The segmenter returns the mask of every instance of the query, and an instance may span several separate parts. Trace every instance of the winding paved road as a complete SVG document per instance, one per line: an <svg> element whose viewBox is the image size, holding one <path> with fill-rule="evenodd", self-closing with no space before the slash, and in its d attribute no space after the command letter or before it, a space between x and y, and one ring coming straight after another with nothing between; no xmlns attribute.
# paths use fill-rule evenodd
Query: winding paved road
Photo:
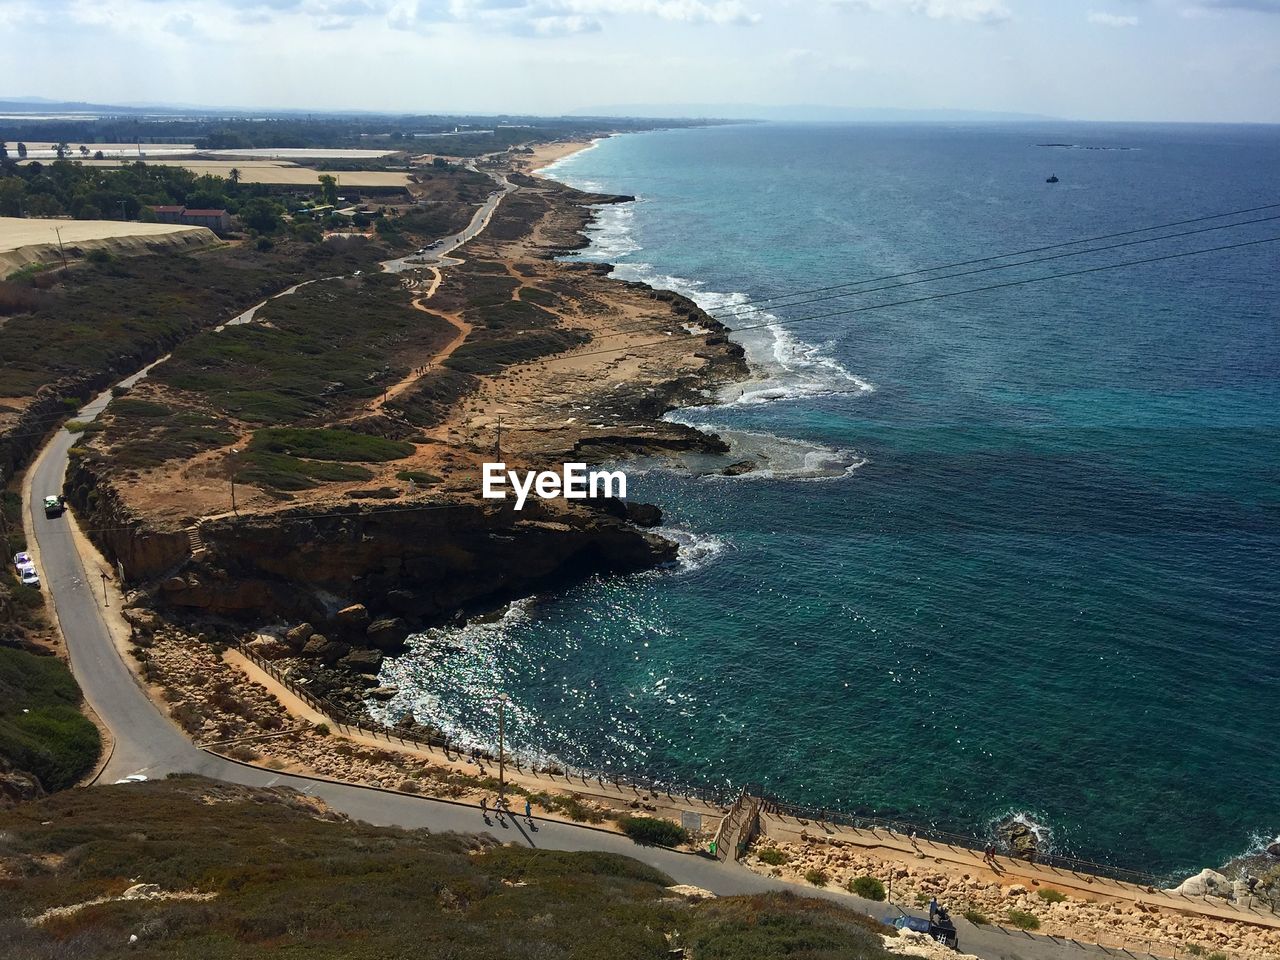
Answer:
<svg viewBox="0 0 1280 960"><path fill-rule="evenodd" d="M27 529L46 587L51 593L74 673L90 705L115 737L115 748L99 779L106 784L135 773L154 779L173 773L190 773L251 786L287 786L318 797L340 812L372 824L468 833L491 832L503 840L549 849L608 851L631 856L660 869L680 883L691 884L724 895L783 890L832 899L877 916L888 914L888 907L836 892L783 882L701 856L636 845L618 834L556 821L538 820L535 830L520 821L489 825L476 807L279 773L227 760L198 749L150 700L116 647L104 616L98 569L85 570L69 518L47 519L40 504L44 496L61 491L74 436L62 429L45 446L28 472ZM958 919L962 949L992 960L1075 960L1082 958L1134 957L1127 952L1014 932L991 926L976 927ZM75 419L88 422L100 414L112 397L108 390L80 411ZM492 197L486 216L475 219L468 231L479 232L500 197ZM145 369L122 383L127 386L146 374Z"/></svg>

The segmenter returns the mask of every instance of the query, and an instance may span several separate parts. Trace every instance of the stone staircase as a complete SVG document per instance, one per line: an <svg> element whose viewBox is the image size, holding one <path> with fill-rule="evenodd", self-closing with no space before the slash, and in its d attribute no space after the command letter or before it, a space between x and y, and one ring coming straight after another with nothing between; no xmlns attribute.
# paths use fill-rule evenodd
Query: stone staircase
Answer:
<svg viewBox="0 0 1280 960"><path fill-rule="evenodd" d="M204 556L207 552L207 548L200 533L198 523L187 528L186 533L190 551L192 557L198 559Z"/></svg>

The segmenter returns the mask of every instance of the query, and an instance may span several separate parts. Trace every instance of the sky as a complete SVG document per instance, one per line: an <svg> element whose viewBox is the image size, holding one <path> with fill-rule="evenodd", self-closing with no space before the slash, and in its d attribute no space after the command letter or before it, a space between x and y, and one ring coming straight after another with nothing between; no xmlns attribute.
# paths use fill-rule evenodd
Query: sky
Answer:
<svg viewBox="0 0 1280 960"><path fill-rule="evenodd" d="M676 114L686 104L811 105L856 109L1003 111L1092 120L1280 122L1280 0L487 0L0 0L0 29L6 56L0 94L109 103L174 103L282 109L561 114L625 104L669 105Z"/></svg>

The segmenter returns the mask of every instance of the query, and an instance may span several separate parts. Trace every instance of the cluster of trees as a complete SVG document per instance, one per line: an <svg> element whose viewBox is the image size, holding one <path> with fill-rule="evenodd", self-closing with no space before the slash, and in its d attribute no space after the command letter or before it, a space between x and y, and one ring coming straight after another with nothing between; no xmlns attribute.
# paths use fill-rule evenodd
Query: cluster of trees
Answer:
<svg viewBox="0 0 1280 960"><path fill-rule="evenodd" d="M242 184L235 169L228 178L196 174L184 168L133 163L117 168L91 167L66 160L19 165L11 160L0 160L0 216L48 217L69 215L79 219L153 219L148 206L179 205L195 208L225 209L239 216L247 227L261 233L274 233L281 227L283 210L262 185Z"/></svg>

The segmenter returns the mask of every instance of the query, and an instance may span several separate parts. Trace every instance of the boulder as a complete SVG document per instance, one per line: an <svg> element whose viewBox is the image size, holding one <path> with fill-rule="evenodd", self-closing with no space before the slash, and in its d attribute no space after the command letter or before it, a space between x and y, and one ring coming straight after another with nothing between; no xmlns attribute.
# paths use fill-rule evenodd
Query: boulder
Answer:
<svg viewBox="0 0 1280 960"><path fill-rule="evenodd" d="M367 694L371 698L382 701L387 701L395 698L399 693L399 688L395 686L379 686L369 690Z"/></svg>
<svg viewBox="0 0 1280 960"><path fill-rule="evenodd" d="M281 659L292 655L294 651L286 643L275 637L263 635L258 637L247 644L248 649L255 654L267 660Z"/></svg>
<svg viewBox="0 0 1280 960"><path fill-rule="evenodd" d="M368 626L371 620L369 612L364 604L353 604L338 611L335 616L335 621L341 631L351 634L362 634Z"/></svg>
<svg viewBox="0 0 1280 960"><path fill-rule="evenodd" d="M340 665L357 673L376 674L380 669L384 655L381 651L370 649L354 649L339 660Z"/></svg>
<svg viewBox="0 0 1280 960"><path fill-rule="evenodd" d="M406 622L400 617L374 620L366 629L366 636L369 644L374 647L385 652L400 652L404 647L404 642L408 629Z"/></svg>
<svg viewBox="0 0 1280 960"><path fill-rule="evenodd" d="M303 656L320 660L328 665L332 665L350 652L350 645L337 641L332 641L322 634L314 634L306 643L301 652Z"/></svg>
<svg viewBox="0 0 1280 960"><path fill-rule="evenodd" d="M1214 870L1206 868L1196 875L1185 880L1179 885L1171 890L1172 893L1189 896L1211 896L1228 897L1232 892L1232 883L1228 878Z"/></svg>
<svg viewBox="0 0 1280 960"><path fill-rule="evenodd" d="M145 899L154 898L162 894L162 889L158 884L140 883L132 886L125 890L121 896L125 900L138 899Z"/></svg>
<svg viewBox="0 0 1280 960"><path fill-rule="evenodd" d="M153 633L163 625L161 618L152 611L140 608L126 608L123 612L124 619L137 629L148 634Z"/></svg>
<svg viewBox="0 0 1280 960"><path fill-rule="evenodd" d="M312 624L308 623L302 623L289 630L285 635L285 641L292 647L296 649L302 649L306 643L316 632Z"/></svg>
<svg viewBox="0 0 1280 960"><path fill-rule="evenodd" d="M626 518L631 522L643 528L655 527L661 524L663 517L661 509L653 504L633 502L628 501L626 505Z"/></svg>
<svg viewBox="0 0 1280 960"><path fill-rule="evenodd" d="M1013 884L1004 891L1005 896L1010 898L1024 895L1028 892L1026 887L1020 884Z"/></svg>

